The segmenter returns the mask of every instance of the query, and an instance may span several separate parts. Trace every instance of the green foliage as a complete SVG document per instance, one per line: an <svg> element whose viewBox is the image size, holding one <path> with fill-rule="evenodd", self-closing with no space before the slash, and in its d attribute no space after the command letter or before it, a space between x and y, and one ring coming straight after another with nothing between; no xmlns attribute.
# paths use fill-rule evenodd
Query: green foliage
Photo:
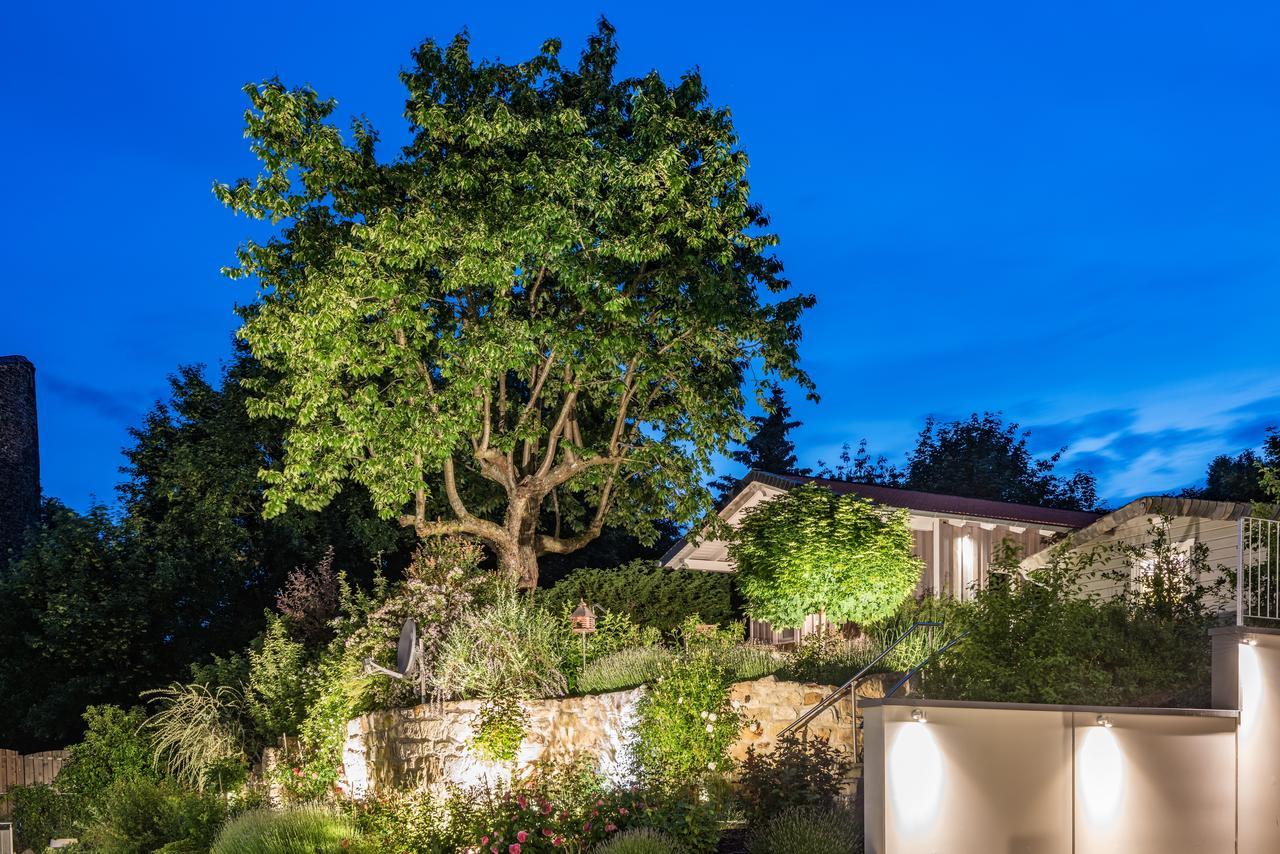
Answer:
<svg viewBox="0 0 1280 854"><path fill-rule="evenodd" d="M725 823L731 812L731 803L725 791L718 785L703 787L687 785L674 790L663 788L658 791L645 793L643 802L647 807L635 823L639 826L654 829L676 840L681 850L696 854L709 854L716 851Z"/></svg>
<svg viewBox="0 0 1280 854"><path fill-rule="evenodd" d="M751 616L783 628L801 626L807 615L824 611L831 622L872 622L892 614L919 581L922 564L914 555L907 511L882 508L855 496L842 496L810 483L749 510L737 530L729 551L737 569L736 578Z"/></svg>
<svg viewBox="0 0 1280 854"><path fill-rule="evenodd" d="M505 696L486 699L477 712L473 727L475 733L467 745L485 759L504 762L514 760L517 756L528 725L528 716L519 700L513 697Z"/></svg>
<svg viewBox="0 0 1280 854"><path fill-rule="evenodd" d="M738 644L725 651L721 657L721 661L726 670L729 681L736 682L756 680L777 673L784 665L783 659L770 647L746 644Z"/></svg>
<svg viewBox="0 0 1280 854"><path fill-rule="evenodd" d="M1052 554L1048 565L1025 576L1014 574L1002 579L998 572L972 602L956 610L953 622L970 635L925 673L924 689L932 696L963 699L1074 704L1131 705L1206 705L1208 701L1210 652L1204 633L1215 623L1212 589L1230 583L1231 572L1208 567L1204 548L1194 546L1189 554L1180 553L1167 539L1167 520L1154 523L1146 547L1120 549L1119 555L1130 564L1120 575L1125 586L1103 599L1087 590L1099 581L1119 582L1118 574L1100 570L1100 562L1116 553L1105 549L1079 555L1059 549ZM1138 560L1148 581L1130 585Z"/></svg>
<svg viewBox="0 0 1280 854"><path fill-rule="evenodd" d="M639 625L671 633L691 614L700 614L709 623L725 623L735 618L731 603L732 575L665 568L650 561L635 561L621 566L609 568L587 568L575 570L543 594L543 602L549 610L558 613L575 606L582 597L594 607L613 613L626 615Z"/></svg>
<svg viewBox="0 0 1280 854"><path fill-rule="evenodd" d="M727 751L740 732L740 715L730 707L728 675L713 648L704 647L691 650L665 667L640 700L636 728L636 757L644 777L658 785L676 789L718 772L728 771L732 763Z"/></svg>
<svg viewBox="0 0 1280 854"><path fill-rule="evenodd" d="M779 815L750 839L749 848L750 854L861 854L864 846L862 822L857 814L846 809L801 807L788 810Z"/></svg>
<svg viewBox="0 0 1280 854"><path fill-rule="evenodd" d="M0 697L0 744L25 751L64 746L80 738L82 711L91 704L133 704L141 691L186 678L190 665L243 648L262 628L262 615L292 567L317 560L333 544L339 560L364 571L380 553L399 563L405 533L394 523L379 520L358 488L345 490L322 512L295 510L266 521L262 515L262 486L257 474L283 454L279 422L248 419L244 383L251 377L270 379L242 350L216 386L196 368L183 368L172 380L170 398L151 411L131 437L118 515L98 506L81 516L53 500L46 502L28 550L0 576L0 595L7 619L0 621Z"/></svg>
<svg viewBox="0 0 1280 854"><path fill-rule="evenodd" d="M146 719L145 711L139 707L126 710L113 706L92 706L84 711L86 730L82 741L69 748L70 757L57 776L57 789L76 798L82 808L90 808L97 797L117 780L154 778L154 747L148 734L143 729Z"/></svg>
<svg viewBox="0 0 1280 854"><path fill-rule="evenodd" d="M510 789L472 791L469 796L481 806L471 818L471 835L468 841L479 850L517 851L523 854L539 852L588 851L595 845L643 818L646 808L635 793L610 790L589 767L588 761L578 760L567 765L542 767Z"/></svg>
<svg viewBox="0 0 1280 854"><path fill-rule="evenodd" d="M566 609L562 621L562 667L571 691L581 691L580 683L584 670L584 652L587 669L597 660L627 649L657 646L662 639L656 628L638 626L625 614L596 609L596 631L582 636L573 632L572 609Z"/></svg>
<svg viewBox="0 0 1280 854"><path fill-rule="evenodd" d="M793 734L780 738L772 751L760 754L751 746L737 781L738 792L752 826L762 826L783 810L796 807L833 808L841 797L854 764L849 756L831 747L826 740L814 737L803 741Z"/></svg>
<svg viewBox="0 0 1280 854"><path fill-rule="evenodd" d="M245 699L246 708L260 739L266 743L273 743L283 734L296 734L314 699L314 687L311 683L306 648L290 636L288 627L282 619L273 616L268 618L268 623L259 648L249 650L249 681Z"/></svg>
<svg viewBox="0 0 1280 854"><path fill-rule="evenodd" d="M504 696L520 698L563 696L569 687L561 668L566 632L560 620L532 601L531 597L507 586L497 591L492 604L466 612L450 629L440 649L435 678L445 696L482 697L490 698Z"/></svg>
<svg viewBox="0 0 1280 854"><path fill-rule="evenodd" d="M167 687L146 693L157 701L159 708L146 722L154 747L157 763L183 785L203 791L206 786L224 787L230 779L242 778L247 765L244 698L240 692L228 686L211 687L196 683L185 685L175 683Z"/></svg>
<svg viewBox="0 0 1280 854"><path fill-rule="evenodd" d="M50 499L43 504L41 522L25 552L0 573L0 601L4 602L5 618L0 621L0 690L0 745L27 751L63 746L78 739L86 706L98 703L132 703L154 673L167 667L161 656L167 647L155 624L164 609L173 605L155 596L150 567L140 563L130 545L127 529L101 507L94 507L84 517Z"/></svg>
<svg viewBox="0 0 1280 854"><path fill-rule="evenodd" d="M210 854L342 854L362 850L360 831L352 820L335 811L320 806L298 806L280 810L260 809L247 812L227 823L214 841Z"/></svg>
<svg viewBox="0 0 1280 854"><path fill-rule="evenodd" d="M417 854L455 854L470 841L473 804L459 791L448 797L437 796L426 791L418 790L410 792L394 792L378 798L344 803L344 807L366 840L370 851L387 852L413 852Z"/></svg>
<svg viewBox="0 0 1280 854"><path fill-rule="evenodd" d="M389 591L375 590L370 602L348 617L343 640L344 655L362 662L369 657L382 667L394 668L399 635L406 619L414 619L424 652L414 671L404 680L378 679L365 681L361 705L378 708L390 708L418 701L419 668L427 668L427 686L442 698L444 689L430 665L439 657L441 647L452 626L463 615L491 597L492 573L484 573L478 568L483 557L483 548L475 541L460 537L443 537L421 544L415 551L403 581ZM349 612L355 603L349 590L341 599Z"/></svg>
<svg viewBox="0 0 1280 854"><path fill-rule="evenodd" d="M679 854L681 848L673 838L655 829L644 827L621 832L592 849L592 854Z"/></svg>
<svg viewBox="0 0 1280 854"><path fill-rule="evenodd" d="M394 161L378 161L374 129L358 121L347 138L331 120L335 105L306 88L288 89L275 80L247 87L246 134L261 166L258 176L215 191L232 210L282 226L269 242L244 244L229 275L258 282L259 301L245 312L240 335L277 378L257 388L250 412L289 424L283 467L266 471L268 514L290 506L323 507L350 480L364 485L383 514L398 517L408 503L418 535L463 531L487 541L507 570L534 584L538 554L574 551L610 523L651 541L657 519L692 520L707 509L711 458L744 433L742 365L759 364L758 391L774 376L813 388L798 363L799 316L813 298L789 296L764 215L745 182L746 161L727 110L712 106L696 71L670 86L655 72L630 80L615 76L617 48L611 26L602 21L576 68L562 64L557 40L521 63L475 62L465 33L445 46L426 40L404 74L412 141Z"/></svg>
<svg viewBox="0 0 1280 854"><path fill-rule="evenodd" d="M282 769L278 779L291 799L303 801L311 800L331 794L342 771L342 752L347 723L359 710L359 699L365 691L361 663L336 643L314 667L315 697L299 730L302 754L298 764Z"/></svg>
<svg viewBox="0 0 1280 854"><path fill-rule="evenodd" d="M226 801L216 795L193 793L169 781L141 778L121 778L114 781L103 793L82 835L82 841L91 851L103 854L200 854L209 850L215 836L227 817Z"/></svg>
<svg viewBox="0 0 1280 854"><path fill-rule="evenodd" d="M15 850L21 851L29 848L38 851L44 850L50 839L74 832L77 814L76 801L49 785L25 785L11 787L0 799L0 804L7 805L10 811L9 818L14 824Z"/></svg>
<svg viewBox="0 0 1280 854"><path fill-rule="evenodd" d="M627 689L651 682L664 672L677 655L670 650L660 646L640 646L621 650L588 663L578 680L577 687L581 693L596 694Z"/></svg>

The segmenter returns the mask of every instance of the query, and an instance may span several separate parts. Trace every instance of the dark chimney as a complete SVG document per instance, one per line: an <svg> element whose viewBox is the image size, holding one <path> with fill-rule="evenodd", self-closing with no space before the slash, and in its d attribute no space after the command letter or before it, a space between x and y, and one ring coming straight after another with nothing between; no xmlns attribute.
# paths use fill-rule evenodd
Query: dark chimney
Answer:
<svg viewBox="0 0 1280 854"><path fill-rule="evenodd" d="M34 364L22 356L0 356L0 569L5 566L14 552L22 546L27 529L39 520L39 464Z"/></svg>

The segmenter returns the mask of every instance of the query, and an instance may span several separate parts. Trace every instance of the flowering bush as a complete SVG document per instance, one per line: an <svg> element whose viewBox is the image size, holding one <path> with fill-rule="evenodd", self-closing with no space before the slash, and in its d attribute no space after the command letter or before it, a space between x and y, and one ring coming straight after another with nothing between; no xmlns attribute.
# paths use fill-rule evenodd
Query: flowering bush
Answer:
<svg viewBox="0 0 1280 854"><path fill-rule="evenodd" d="M417 666L424 667L436 660L446 637L457 620L484 597L489 578L477 570L484 553L482 547L474 541L458 537L446 537L419 547L406 571L406 580L399 585L346 636L345 647L347 654L359 661L370 656L383 667L394 667L397 644L403 623L410 618L415 619L424 654ZM401 680L382 679L369 681L363 705L376 708L391 708L417 701L417 677ZM434 673L427 673L428 683L438 696L450 689L438 684Z"/></svg>
<svg viewBox="0 0 1280 854"><path fill-rule="evenodd" d="M710 773L728 771L733 763L726 754L740 732L740 715L729 705L727 673L715 648L705 646L693 649L666 667L640 701L636 733L637 739L636 756L644 777L657 784L678 787L694 782Z"/></svg>
<svg viewBox="0 0 1280 854"><path fill-rule="evenodd" d="M484 826L476 840L465 850L472 854L534 854L538 852L584 852L640 819L646 811L645 803L634 793L600 793L595 799L584 804L574 804L552 798L536 787L515 788L498 797L484 818Z"/></svg>

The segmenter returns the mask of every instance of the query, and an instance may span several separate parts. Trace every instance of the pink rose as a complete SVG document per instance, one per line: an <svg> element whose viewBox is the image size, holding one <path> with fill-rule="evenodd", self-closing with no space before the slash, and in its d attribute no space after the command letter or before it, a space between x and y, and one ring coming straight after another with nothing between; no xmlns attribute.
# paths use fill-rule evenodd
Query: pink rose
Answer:
<svg viewBox="0 0 1280 854"><path fill-rule="evenodd" d="M520 831L516 834L518 842L523 843L527 841L528 835L526 831Z"/></svg>
<svg viewBox="0 0 1280 854"><path fill-rule="evenodd" d="M514 843L508 846L508 854L521 854L522 846L518 843Z"/></svg>
<svg viewBox="0 0 1280 854"><path fill-rule="evenodd" d="M619 808L619 814L624 816L628 814L628 810L624 807L620 807L622 808Z"/></svg>
<svg viewBox="0 0 1280 854"><path fill-rule="evenodd" d="M606 832L612 832L617 830L617 826L610 822L611 823L606 823L605 828Z"/></svg>

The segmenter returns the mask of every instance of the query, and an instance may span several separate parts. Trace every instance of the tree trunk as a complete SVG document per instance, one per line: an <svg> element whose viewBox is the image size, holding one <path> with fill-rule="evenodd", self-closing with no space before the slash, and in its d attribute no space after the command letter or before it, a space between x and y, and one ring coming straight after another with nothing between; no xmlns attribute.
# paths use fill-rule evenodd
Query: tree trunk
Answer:
<svg viewBox="0 0 1280 854"><path fill-rule="evenodd" d="M509 497L506 527L509 541L498 551L501 569L517 582L518 589L533 590L538 582L537 528L541 497L524 494Z"/></svg>
<svg viewBox="0 0 1280 854"><path fill-rule="evenodd" d="M516 580L518 589L525 590L531 590L537 587L539 574L537 557L532 541L527 544L518 544L512 548L500 550L498 555L500 563L500 569L510 577Z"/></svg>

